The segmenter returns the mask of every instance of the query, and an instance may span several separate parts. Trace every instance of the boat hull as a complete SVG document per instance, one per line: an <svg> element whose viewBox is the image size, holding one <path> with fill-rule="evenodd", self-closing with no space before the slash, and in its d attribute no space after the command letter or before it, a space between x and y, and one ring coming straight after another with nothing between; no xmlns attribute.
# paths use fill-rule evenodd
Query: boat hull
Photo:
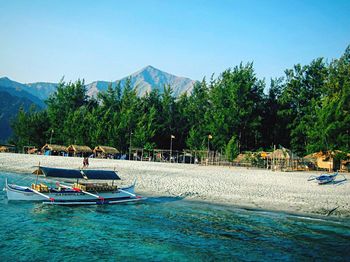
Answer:
<svg viewBox="0 0 350 262"><path fill-rule="evenodd" d="M104 192L98 193L98 197L93 196L82 192L78 192L74 190L66 190L54 192L42 193L40 195L34 192L29 188L16 185L6 184L5 190L6 190L7 199L10 201L34 201L43 202L44 204L67 205L80 205L103 204L112 204L132 202L143 200L146 198L135 195L134 190L134 185L124 188L109 192Z"/></svg>
<svg viewBox="0 0 350 262"><path fill-rule="evenodd" d="M333 182L334 182L336 175L322 175L316 178L316 179L318 183L318 184L322 185L323 184L327 184Z"/></svg>

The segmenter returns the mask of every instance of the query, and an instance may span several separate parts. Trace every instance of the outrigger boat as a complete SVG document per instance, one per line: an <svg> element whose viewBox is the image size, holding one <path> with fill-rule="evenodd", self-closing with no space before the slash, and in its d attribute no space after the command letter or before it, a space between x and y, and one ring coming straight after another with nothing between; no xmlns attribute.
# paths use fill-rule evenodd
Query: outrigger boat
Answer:
<svg viewBox="0 0 350 262"><path fill-rule="evenodd" d="M29 187L12 184L8 184L7 178L5 188L6 194L9 201L40 201L45 204L64 205L81 205L104 204L113 204L140 201L145 199L144 197L138 196L134 193L135 181L130 187L118 188L114 183L115 180L121 180L117 173L117 172L109 170L91 170L85 169L81 170L54 168L39 166L37 175L41 173L47 178L76 179L76 183L69 185L56 182L56 187L50 187L42 183L34 183ZM102 180L105 182L85 182L89 180ZM107 180L113 183L106 183Z"/></svg>
<svg viewBox="0 0 350 262"><path fill-rule="evenodd" d="M319 185L326 184L333 182L334 182L335 179L338 174L338 172L336 172L332 174L322 174L318 176L312 176L307 180L309 181L316 180L316 181Z"/></svg>

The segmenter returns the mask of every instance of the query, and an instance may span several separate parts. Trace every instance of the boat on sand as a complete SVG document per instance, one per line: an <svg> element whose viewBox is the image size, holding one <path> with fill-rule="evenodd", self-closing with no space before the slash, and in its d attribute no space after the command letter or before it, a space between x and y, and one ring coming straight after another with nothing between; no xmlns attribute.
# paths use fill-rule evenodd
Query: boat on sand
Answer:
<svg viewBox="0 0 350 262"><path fill-rule="evenodd" d="M320 185L322 185L331 183L335 183L335 179L338 175L338 172L336 172L332 174L322 174L318 176L314 176L314 175L309 177L308 181L315 181ZM338 181L339 182L337 183L346 181L346 179L344 175L342 175L344 178L344 180Z"/></svg>

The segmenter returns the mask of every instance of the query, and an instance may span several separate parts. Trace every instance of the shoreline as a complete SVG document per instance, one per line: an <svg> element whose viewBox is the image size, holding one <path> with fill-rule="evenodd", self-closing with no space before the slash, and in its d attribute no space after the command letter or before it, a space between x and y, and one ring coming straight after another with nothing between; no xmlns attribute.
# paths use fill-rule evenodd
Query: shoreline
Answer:
<svg viewBox="0 0 350 262"><path fill-rule="evenodd" d="M313 182L307 182L307 178L316 172L284 172L259 169L250 169L239 167L207 166L202 166L190 164L182 164L104 159L89 159L91 169L114 169L119 172L124 184L129 184L137 177L136 192L140 195L144 194L154 197L181 197L187 200L214 204L250 210L281 212L289 214L328 217L350 217L350 185L347 181L341 184L319 185ZM5 153L0 153L0 172L32 173L38 164L45 166L68 168L81 168L83 158ZM342 173L349 180L349 173Z"/></svg>

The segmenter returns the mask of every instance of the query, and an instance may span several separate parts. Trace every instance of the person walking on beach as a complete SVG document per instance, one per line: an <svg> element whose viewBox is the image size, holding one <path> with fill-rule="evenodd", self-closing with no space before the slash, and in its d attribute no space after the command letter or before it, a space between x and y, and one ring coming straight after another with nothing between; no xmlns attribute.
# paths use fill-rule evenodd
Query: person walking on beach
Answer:
<svg viewBox="0 0 350 262"><path fill-rule="evenodd" d="M88 157L84 157L83 162L83 168L87 168L89 165Z"/></svg>

